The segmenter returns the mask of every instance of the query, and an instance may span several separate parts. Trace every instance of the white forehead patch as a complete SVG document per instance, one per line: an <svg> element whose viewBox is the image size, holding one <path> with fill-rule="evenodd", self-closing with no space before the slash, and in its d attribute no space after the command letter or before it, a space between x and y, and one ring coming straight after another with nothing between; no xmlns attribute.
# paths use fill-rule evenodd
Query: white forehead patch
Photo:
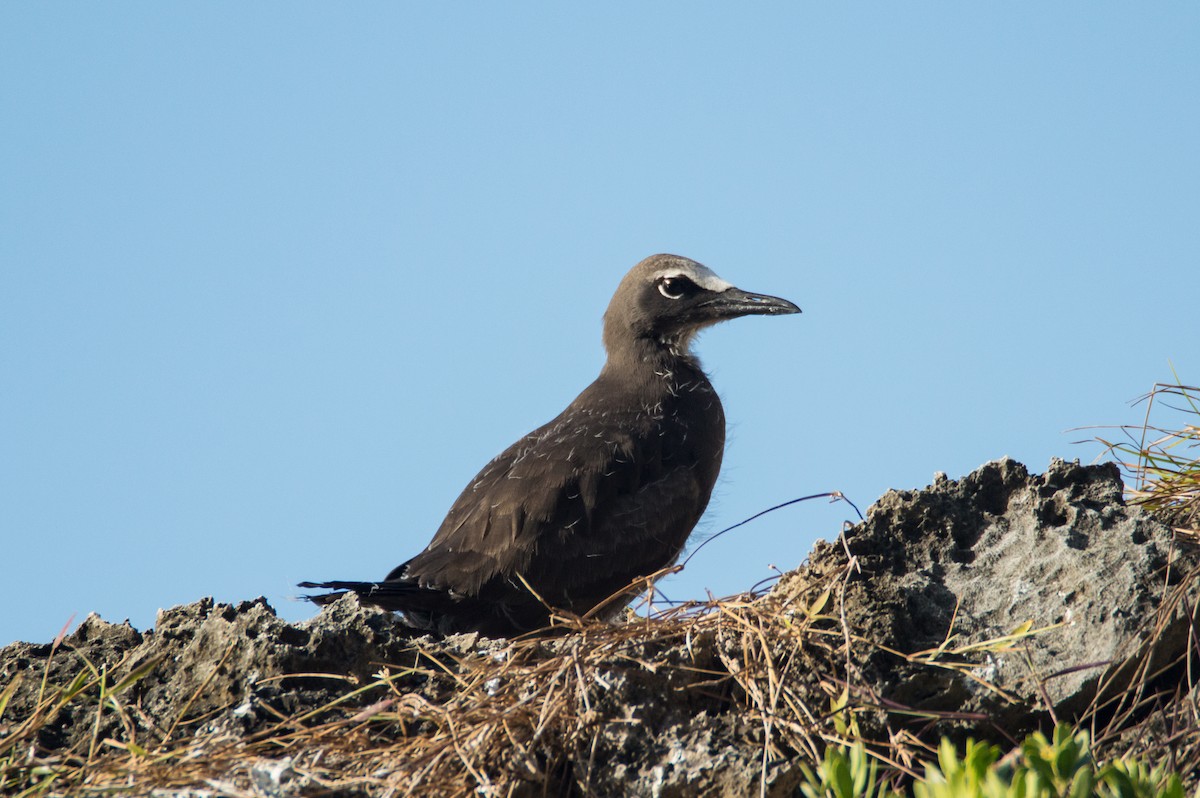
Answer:
<svg viewBox="0 0 1200 798"><path fill-rule="evenodd" d="M670 277L676 277L685 276L697 285L707 290L715 292L723 292L733 287L733 285L719 277L715 272L703 265L695 262L684 262L656 272L653 276L654 280Z"/></svg>

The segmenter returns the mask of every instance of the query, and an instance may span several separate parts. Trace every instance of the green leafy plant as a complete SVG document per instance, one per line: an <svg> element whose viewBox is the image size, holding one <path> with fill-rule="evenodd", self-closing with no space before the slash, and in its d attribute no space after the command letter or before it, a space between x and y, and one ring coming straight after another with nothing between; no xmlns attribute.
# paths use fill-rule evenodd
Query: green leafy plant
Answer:
<svg viewBox="0 0 1200 798"><path fill-rule="evenodd" d="M830 746L826 748L822 761L813 769L804 764L799 765L806 781L801 785L801 792L808 798L885 798L894 794L878 785L878 760L869 755L864 744L860 740L848 746Z"/></svg>
<svg viewBox="0 0 1200 798"><path fill-rule="evenodd" d="M924 778L912 784L914 798L1136 798L1186 798L1181 778L1161 765L1153 767L1137 760L1119 759L1100 765L1093 759L1088 732L1074 730L1067 724L1059 724L1049 737L1039 732L1029 736L1009 755L1001 758L1001 750L994 745L969 739L961 756L950 740L942 739L936 763L926 763ZM805 780L800 789L807 798L897 798L899 794L880 786L879 764L860 740L853 743L828 747L816 770L800 765Z"/></svg>
<svg viewBox="0 0 1200 798"><path fill-rule="evenodd" d="M949 740L943 739L939 748L938 765L927 764L925 779L914 784L913 791L916 798L950 798L954 796L1003 796L1009 794L1010 783L994 766L1001 754L1000 749L996 746L968 739L964 755L960 758L954 746Z"/></svg>
<svg viewBox="0 0 1200 798"><path fill-rule="evenodd" d="M1181 779L1177 774L1169 773L1163 764L1153 768L1139 761L1120 759L1110 763L1102 769L1100 795L1116 798L1134 798L1138 796L1159 796L1163 798L1184 798L1185 794Z"/></svg>

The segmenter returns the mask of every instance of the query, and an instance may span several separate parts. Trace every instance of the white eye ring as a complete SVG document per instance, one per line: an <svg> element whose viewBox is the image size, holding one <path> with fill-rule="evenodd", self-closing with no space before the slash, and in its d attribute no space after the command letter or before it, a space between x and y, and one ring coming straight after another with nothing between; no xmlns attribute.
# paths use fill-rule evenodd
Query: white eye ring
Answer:
<svg viewBox="0 0 1200 798"><path fill-rule="evenodd" d="M668 293L668 283L670 283L672 278L665 278L658 283L658 291L666 298L676 300L681 299L685 292L682 290L677 294Z"/></svg>

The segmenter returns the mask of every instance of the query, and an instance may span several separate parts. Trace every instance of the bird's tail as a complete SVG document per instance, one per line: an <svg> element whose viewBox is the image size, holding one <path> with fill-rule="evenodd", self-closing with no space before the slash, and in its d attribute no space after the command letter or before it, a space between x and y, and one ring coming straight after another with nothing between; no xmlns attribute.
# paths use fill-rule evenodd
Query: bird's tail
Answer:
<svg viewBox="0 0 1200 798"><path fill-rule="evenodd" d="M348 593L356 593L363 602L391 611L404 612L419 612L442 609L447 600L445 593L420 587L417 583L404 580L390 580L381 582L348 581L302 582L297 586L304 588L329 590L334 592L306 595L300 597L322 606L329 604Z"/></svg>

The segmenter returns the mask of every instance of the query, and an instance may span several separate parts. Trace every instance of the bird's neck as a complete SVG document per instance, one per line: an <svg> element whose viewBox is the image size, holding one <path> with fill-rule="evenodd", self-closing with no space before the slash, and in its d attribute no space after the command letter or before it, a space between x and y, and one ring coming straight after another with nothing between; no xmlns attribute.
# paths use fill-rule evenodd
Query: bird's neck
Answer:
<svg viewBox="0 0 1200 798"><path fill-rule="evenodd" d="M692 382L698 379L707 380L698 358L689 351L686 341L676 342L663 342L647 339L638 339L618 348L610 350L601 376L618 379L629 384L648 384Z"/></svg>

